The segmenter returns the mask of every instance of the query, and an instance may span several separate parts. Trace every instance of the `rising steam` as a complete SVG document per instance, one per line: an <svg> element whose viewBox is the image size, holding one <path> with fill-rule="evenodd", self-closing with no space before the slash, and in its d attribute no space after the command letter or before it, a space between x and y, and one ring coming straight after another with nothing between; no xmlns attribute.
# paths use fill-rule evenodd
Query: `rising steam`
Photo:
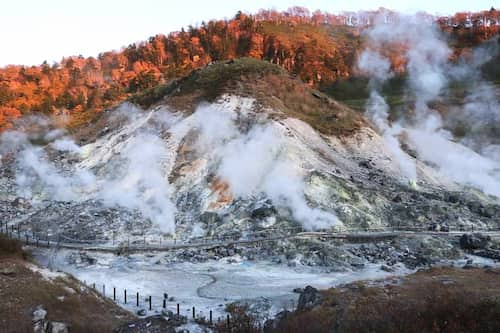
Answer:
<svg viewBox="0 0 500 333"><path fill-rule="evenodd" d="M304 171L301 166L290 159L283 127L256 114L249 115L253 101L234 97L227 103L203 104L192 115L185 117L164 108L146 113L127 103L113 112L109 122L117 126L97 141L86 146L80 146L62 133L44 127L38 135L44 137L47 142L40 145L32 142L27 134L22 132L6 132L1 136L0 152L16 153L18 194L33 201L48 199L66 201L99 200L109 206L119 206L140 212L144 218L150 219L163 233L175 233L177 207L174 203L176 195L169 181L169 173L176 160L179 143L191 132L198 132L197 139L193 144L198 159L207 160L207 175L214 172L220 179L228 184L231 192L235 198L250 199L265 195L277 206L288 208L294 219L300 222L308 229L329 227L338 222L335 215L309 206L304 194ZM73 164L61 163L53 160L53 156L68 158Z"/></svg>
<svg viewBox="0 0 500 333"><path fill-rule="evenodd" d="M201 130L200 145L211 147L213 155L220 163L217 172L221 179L227 181L233 194L238 197L248 199L263 192L275 205L289 208L292 212L293 217L307 229L327 228L339 222L334 214L318 209L314 209L309 206L304 195L304 171L301 166L292 160L288 149L289 143L283 133L284 129L273 122L263 122L255 124L247 131L243 133L238 129L234 111L211 106L199 108L195 115L198 119ZM240 121L248 121L244 112L249 112L251 104L241 108Z"/></svg>
<svg viewBox="0 0 500 333"><path fill-rule="evenodd" d="M443 38L442 33L436 26L416 16L401 16L393 25L380 22L367 32L368 46L358 59L358 68L370 78L371 95L367 107L367 113L374 124L381 132L394 158L400 166L403 174L410 180L416 179L415 160L401 149L402 137L406 138L407 142L418 154L419 159L437 168L442 174L459 183L479 188L486 193L500 197L500 172L498 140L492 133L483 135L490 124L500 119L500 106L497 92L495 87L481 79L478 67L498 52L498 47L488 48L480 48L474 52L471 62L462 61L452 64L449 59L451 52ZM407 79L406 85L407 97L414 102L407 105L408 112L393 121L389 121L389 109L380 92L381 86L393 75L389 60L384 55L384 47L391 44L403 45ZM458 80L468 84L467 93L463 105L456 105L444 116L430 106L430 102L437 101L446 94L448 85L451 80ZM458 124L467 124L463 137L455 137L449 129Z"/></svg>

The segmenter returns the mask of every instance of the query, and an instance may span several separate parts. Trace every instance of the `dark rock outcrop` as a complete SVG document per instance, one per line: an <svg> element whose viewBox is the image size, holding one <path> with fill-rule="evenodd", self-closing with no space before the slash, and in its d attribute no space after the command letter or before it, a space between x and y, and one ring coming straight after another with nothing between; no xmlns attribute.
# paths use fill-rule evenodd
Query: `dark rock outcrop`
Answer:
<svg viewBox="0 0 500 333"><path fill-rule="evenodd" d="M254 219L263 219L265 218L276 214L276 211L274 207L272 206L263 206L253 210L251 213L251 217Z"/></svg>
<svg viewBox="0 0 500 333"><path fill-rule="evenodd" d="M488 246L491 239L489 236L486 236L479 233L474 233L476 234L463 234L460 239L460 246L462 249L469 250L485 249Z"/></svg>
<svg viewBox="0 0 500 333"><path fill-rule="evenodd" d="M500 250L488 249L482 249L480 250L474 251L474 254L481 257L488 258L494 260L500 260Z"/></svg>
<svg viewBox="0 0 500 333"><path fill-rule="evenodd" d="M32 315L33 327L33 332L38 333L69 333L69 328L67 324L63 322L50 321L46 319L47 312L42 306L38 306Z"/></svg>
<svg viewBox="0 0 500 333"><path fill-rule="evenodd" d="M204 223L208 225L214 225L220 222L221 220L220 216L215 212L204 211L199 217L199 220Z"/></svg>
<svg viewBox="0 0 500 333"><path fill-rule="evenodd" d="M302 292L299 297L297 308L297 311L303 311L312 308L320 303L322 298L320 292L315 288L311 286L306 286Z"/></svg>

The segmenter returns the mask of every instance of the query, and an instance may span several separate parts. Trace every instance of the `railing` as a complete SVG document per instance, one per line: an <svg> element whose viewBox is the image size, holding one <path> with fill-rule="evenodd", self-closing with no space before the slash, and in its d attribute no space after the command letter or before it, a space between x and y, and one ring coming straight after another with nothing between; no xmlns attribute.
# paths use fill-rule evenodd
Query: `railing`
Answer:
<svg viewBox="0 0 500 333"><path fill-rule="evenodd" d="M59 233L55 234L36 232L30 229L21 230L19 225L0 222L0 232L5 234L9 237L24 241L28 245L43 247L55 247L79 250L99 251L116 253L127 252L168 251L189 248L217 247L275 241L284 239L327 238L350 240L357 239L374 239L388 237L412 237L424 235L437 236L454 236L469 232L480 232L496 237L500 237L500 230L488 229L484 228L480 229L473 226L469 229L451 229L447 231L434 231L421 227L395 227L357 228L343 228L336 231L303 231L301 227L279 228L269 228L257 231L248 229L238 233L238 239L233 235L220 235L209 237L203 237L184 240L158 238L158 242L154 239L148 239L144 236L120 241L105 239L98 239L88 240L74 239Z"/></svg>
<svg viewBox="0 0 500 333"><path fill-rule="evenodd" d="M224 323L230 330L233 323L233 319L230 314L214 317L217 314L222 312L220 308L214 311L208 308L206 312L197 310L195 306L188 306L178 303L175 298L169 297L169 294L165 292L156 296L142 293L136 289L121 289L114 287L107 289L105 284L87 283L87 280L82 283L90 290L100 296L109 299L118 305L130 310L135 310L137 314L143 317L154 313L161 313L166 316L169 311L172 319L183 322L191 321L210 328L215 328L215 324ZM183 316L182 312L186 313Z"/></svg>

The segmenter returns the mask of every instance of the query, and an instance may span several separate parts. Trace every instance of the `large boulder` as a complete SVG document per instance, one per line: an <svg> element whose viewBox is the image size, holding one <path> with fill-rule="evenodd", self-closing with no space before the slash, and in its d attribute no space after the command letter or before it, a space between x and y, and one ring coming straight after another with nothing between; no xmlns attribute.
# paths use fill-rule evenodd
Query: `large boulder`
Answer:
<svg viewBox="0 0 500 333"><path fill-rule="evenodd" d="M297 308L297 311L302 311L310 309L317 305L321 302L321 295L319 291L315 288L311 286L306 286L302 292L299 297Z"/></svg>
<svg viewBox="0 0 500 333"><path fill-rule="evenodd" d="M42 306L38 306L32 315L33 327L33 332L38 333L46 333L48 330L49 326L49 322L46 320L47 312Z"/></svg>
<svg viewBox="0 0 500 333"><path fill-rule="evenodd" d="M483 249L487 247L488 246L491 239L489 236L480 234L481 233L476 233L474 234L463 234L460 239L460 246L462 249L469 250Z"/></svg>
<svg viewBox="0 0 500 333"><path fill-rule="evenodd" d="M32 319L34 323L45 319L47 314L47 312L42 306L38 306L34 312L33 313Z"/></svg>
<svg viewBox="0 0 500 333"><path fill-rule="evenodd" d="M272 206L262 206L255 209L251 212L251 217L258 220L267 218L268 217L275 215L277 213L275 208Z"/></svg>
<svg viewBox="0 0 500 333"><path fill-rule="evenodd" d="M62 322L57 322L53 321L52 323L51 321L49 326L50 328L49 332L54 333L68 333L69 331L68 325Z"/></svg>
<svg viewBox="0 0 500 333"><path fill-rule="evenodd" d="M33 331L36 333L69 333L69 328L67 324L62 322L51 321L47 320L47 312L42 306L38 306L35 310L32 315L33 327Z"/></svg>
<svg viewBox="0 0 500 333"><path fill-rule="evenodd" d="M205 211L199 216L199 220L203 223L207 225L216 225L221 221L221 217L215 212Z"/></svg>
<svg viewBox="0 0 500 333"><path fill-rule="evenodd" d="M48 331L49 327L49 322L45 320L41 320L34 323L33 330L34 333L45 333Z"/></svg>

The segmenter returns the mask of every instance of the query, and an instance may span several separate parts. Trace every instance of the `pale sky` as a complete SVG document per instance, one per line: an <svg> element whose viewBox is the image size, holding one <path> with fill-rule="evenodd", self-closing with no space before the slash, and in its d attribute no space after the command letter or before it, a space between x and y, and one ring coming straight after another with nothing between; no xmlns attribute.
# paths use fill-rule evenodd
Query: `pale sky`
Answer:
<svg viewBox="0 0 500 333"><path fill-rule="evenodd" d="M292 6L302 6L314 10L319 9L333 13L349 10L367 10L382 7L404 12L425 11L432 14L447 14L459 11L473 11L486 10L493 6L500 7L498 0L385 0L309 0L305 1L281 0L270 1L258 0L237 1L217 0L200 0L178 1L156 0L3 0L0 5L0 66L11 64L19 64L30 65L39 64L46 60L50 63L60 61L62 57L71 55L96 56L101 52L119 49L134 42L144 40L159 33L166 33L213 19L232 18L238 10L254 14L258 9L271 9L284 10Z"/></svg>

